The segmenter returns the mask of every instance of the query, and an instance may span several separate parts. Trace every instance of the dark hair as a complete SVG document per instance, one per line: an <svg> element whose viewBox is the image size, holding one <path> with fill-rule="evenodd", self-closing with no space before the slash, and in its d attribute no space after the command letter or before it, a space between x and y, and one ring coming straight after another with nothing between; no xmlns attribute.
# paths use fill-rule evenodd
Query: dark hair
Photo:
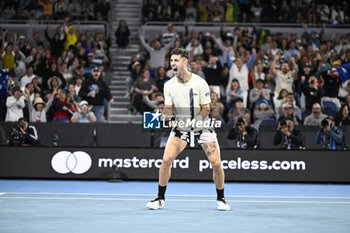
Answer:
<svg viewBox="0 0 350 233"><path fill-rule="evenodd" d="M282 98L282 93L283 91L287 91L287 95L288 93L287 89L281 89L278 95L277 99L282 99L283 97Z"/></svg>
<svg viewBox="0 0 350 233"><path fill-rule="evenodd" d="M28 88L28 86L33 84L34 83L30 82L26 84L25 87L26 88Z"/></svg>
<svg viewBox="0 0 350 233"><path fill-rule="evenodd" d="M22 117L18 119L17 124L19 127L23 128L25 125L25 123L28 123L28 120L24 117Z"/></svg>
<svg viewBox="0 0 350 233"><path fill-rule="evenodd" d="M18 119L18 122L22 121L26 121L27 123L27 119L24 117L22 117Z"/></svg>
<svg viewBox="0 0 350 233"><path fill-rule="evenodd" d="M176 48L172 50L170 54L170 56L175 55L180 55L180 56L185 58L188 59L189 57L189 52L182 48Z"/></svg>
<svg viewBox="0 0 350 233"><path fill-rule="evenodd" d="M68 92L67 89L61 88L59 89L61 89L61 93L64 94L66 94L67 96Z"/></svg>
<svg viewBox="0 0 350 233"><path fill-rule="evenodd" d="M12 89L12 94L13 94L17 91L21 92L21 91L20 87L16 85L16 87L15 85Z"/></svg>
<svg viewBox="0 0 350 233"><path fill-rule="evenodd" d="M335 120L337 125L339 125L339 122L343 121L342 116L342 112L345 107L348 107L349 110L349 108L348 105L344 104L342 104L341 107L336 116L336 119ZM349 119L349 116L348 117Z"/></svg>
<svg viewBox="0 0 350 233"><path fill-rule="evenodd" d="M165 72L165 68L162 66L161 66L157 68L156 71L156 80L159 80L160 78L159 70L162 68L162 70L163 68ZM164 80L166 77L166 73L164 73Z"/></svg>
<svg viewBox="0 0 350 233"><path fill-rule="evenodd" d="M141 72L141 80L143 77L144 73L148 71L149 72L151 71L147 68L144 68Z"/></svg>

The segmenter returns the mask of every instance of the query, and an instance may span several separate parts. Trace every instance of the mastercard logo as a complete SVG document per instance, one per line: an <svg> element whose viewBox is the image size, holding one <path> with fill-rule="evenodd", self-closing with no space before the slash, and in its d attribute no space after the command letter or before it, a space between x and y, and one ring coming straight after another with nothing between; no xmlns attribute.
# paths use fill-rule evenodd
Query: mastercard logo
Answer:
<svg viewBox="0 0 350 233"><path fill-rule="evenodd" d="M92 160L90 156L90 155L85 152L81 151L69 152L71 151L60 151L55 154L52 158L51 163L53 170L54 170L58 173L63 174L73 173L74 174L82 174L88 171L90 168L92 164Z"/></svg>

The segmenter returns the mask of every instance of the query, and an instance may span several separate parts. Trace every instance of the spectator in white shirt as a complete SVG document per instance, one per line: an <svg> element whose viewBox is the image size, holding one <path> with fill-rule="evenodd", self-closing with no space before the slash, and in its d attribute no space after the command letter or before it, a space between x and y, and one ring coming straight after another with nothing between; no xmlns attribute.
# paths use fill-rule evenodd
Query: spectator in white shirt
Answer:
<svg viewBox="0 0 350 233"><path fill-rule="evenodd" d="M33 72L33 66L28 66L27 69L27 74L21 78L20 82L20 86L21 90L25 90L24 89L27 83L31 83L33 79L36 75Z"/></svg>
<svg viewBox="0 0 350 233"><path fill-rule="evenodd" d="M15 86L12 90L12 96L9 96L6 101L6 103L7 111L5 121L8 122L16 122L21 118L23 117L23 109L25 106L25 97L23 96L19 86Z"/></svg>
<svg viewBox="0 0 350 233"><path fill-rule="evenodd" d="M75 82L75 94L79 95L79 92L82 86L83 80L84 79L80 76L77 76Z"/></svg>
<svg viewBox="0 0 350 233"><path fill-rule="evenodd" d="M185 49L190 53L190 57L189 59L190 61L194 60L196 56L204 54L203 53L203 48L201 44L198 39L194 38L195 39L192 39L190 43L187 45Z"/></svg>

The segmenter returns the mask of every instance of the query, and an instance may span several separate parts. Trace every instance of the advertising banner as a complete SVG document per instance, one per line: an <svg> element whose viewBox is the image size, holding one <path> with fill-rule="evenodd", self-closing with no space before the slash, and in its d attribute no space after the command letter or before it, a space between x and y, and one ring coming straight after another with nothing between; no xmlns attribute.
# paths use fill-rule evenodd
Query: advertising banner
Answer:
<svg viewBox="0 0 350 233"><path fill-rule="evenodd" d="M0 178L42 178L65 179L110 179L117 177L126 180L158 180L158 168L161 166L163 149L91 148L78 148L26 147L0 147ZM225 171L226 181L260 181L283 182L340 182L345 183L350 182L350 173L348 169L350 162L350 157L347 151L293 151L271 150L221 150L222 164ZM172 180L203 181L210 181L212 177L212 169L202 149L185 149L172 164Z"/></svg>

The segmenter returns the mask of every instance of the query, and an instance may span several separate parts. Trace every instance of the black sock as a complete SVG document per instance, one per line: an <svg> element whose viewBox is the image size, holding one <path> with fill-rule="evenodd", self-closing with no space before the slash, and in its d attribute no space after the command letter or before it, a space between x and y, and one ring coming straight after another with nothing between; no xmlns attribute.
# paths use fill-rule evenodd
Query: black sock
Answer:
<svg viewBox="0 0 350 233"><path fill-rule="evenodd" d="M161 199L165 200L165 193L167 186L160 186L159 184L158 191L158 197Z"/></svg>
<svg viewBox="0 0 350 233"><path fill-rule="evenodd" d="M216 189L217 193L217 200L221 200L224 199L224 189L218 190L220 189Z"/></svg>

